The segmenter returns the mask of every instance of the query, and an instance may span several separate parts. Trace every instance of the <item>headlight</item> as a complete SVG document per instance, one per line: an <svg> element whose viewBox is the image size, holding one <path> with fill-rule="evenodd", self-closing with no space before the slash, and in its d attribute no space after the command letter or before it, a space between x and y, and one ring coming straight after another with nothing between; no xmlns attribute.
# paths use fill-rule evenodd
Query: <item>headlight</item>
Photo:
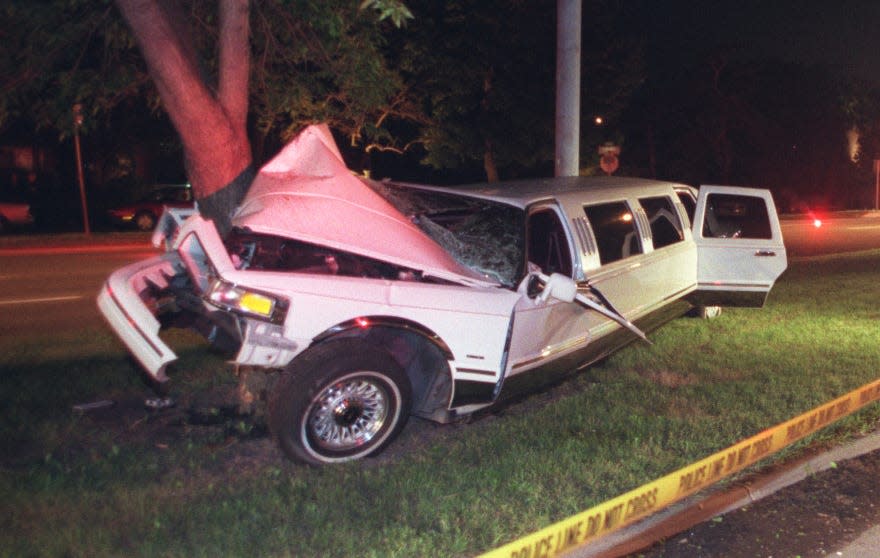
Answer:
<svg viewBox="0 0 880 558"><path fill-rule="evenodd" d="M288 300L247 289L219 279L213 279L210 284L206 299L210 303L223 309L267 320L277 324L283 323L288 309Z"/></svg>

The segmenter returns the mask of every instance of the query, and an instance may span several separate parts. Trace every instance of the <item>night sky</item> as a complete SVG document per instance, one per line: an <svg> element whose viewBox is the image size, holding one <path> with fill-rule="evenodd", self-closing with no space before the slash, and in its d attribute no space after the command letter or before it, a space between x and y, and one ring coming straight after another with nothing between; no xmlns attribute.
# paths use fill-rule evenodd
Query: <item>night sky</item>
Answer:
<svg viewBox="0 0 880 558"><path fill-rule="evenodd" d="M680 0L646 0L642 7L640 18L652 45L653 54L675 58L687 56L688 52L704 51L722 45L745 57L773 58L811 65L816 64L880 84L880 0L799 0L795 1L757 0L704 0L699 2Z"/></svg>

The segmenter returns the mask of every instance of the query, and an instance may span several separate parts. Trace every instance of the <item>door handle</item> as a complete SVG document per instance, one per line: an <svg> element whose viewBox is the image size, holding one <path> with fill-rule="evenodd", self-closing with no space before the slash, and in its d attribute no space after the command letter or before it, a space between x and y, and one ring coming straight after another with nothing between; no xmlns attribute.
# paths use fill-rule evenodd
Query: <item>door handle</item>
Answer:
<svg viewBox="0 0 880 558"><path fill-rule="evenodd" d="M775 257L776 255L775 251L769 250L757 250L754 255L757 257Z"/></svg>

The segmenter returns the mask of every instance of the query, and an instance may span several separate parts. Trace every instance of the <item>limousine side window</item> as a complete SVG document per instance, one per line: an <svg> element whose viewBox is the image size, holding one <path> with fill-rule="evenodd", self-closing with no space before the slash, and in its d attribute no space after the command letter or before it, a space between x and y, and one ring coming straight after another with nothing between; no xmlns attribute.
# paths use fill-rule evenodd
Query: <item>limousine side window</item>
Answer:
<svg viewBox="0 0 880 558"><path fill-rule="evenodd" d="M558 215L552 209L543 209L530 214L528 220L528 244L527 248L528 261L538 265L545 274L559 273L568 277L572 277L572 262L568 240Z"/></svg>
<svg viewBox="0 0 880 558"><path fill-rule="evenodd" d="M640 198L639 203L643 208L649 221L653 242L654 250L683 241L684 237L682 226L675 208L670 198L663 196L647 198Z"/></svg>
<svg viewBox="0 0 880 558"><path fill-rule="evenodd" d="M601 266L643 252L640 236L637 230L633 213L625 202L614 202L610 203L585 206L584 211L591 226L597 243Z"/></svg>
<svg viewBox="0 0 880 558"><path fill-rule="evenodd" d="M690 224L692 224L694 220L696 205L696 201L694 197L688 192L681 191L677 191L676 193L680 201L684 207L688 216L689 222L688 228L690 228Z"/></svg>
<svg viewBox="0 0 880 558"><path fill-rule="evenodd" d="M772 234L766 204L762 198L752 196L721 194L710 194L707 199L702 235L705 238L731 238L772 239Z"/></svg>

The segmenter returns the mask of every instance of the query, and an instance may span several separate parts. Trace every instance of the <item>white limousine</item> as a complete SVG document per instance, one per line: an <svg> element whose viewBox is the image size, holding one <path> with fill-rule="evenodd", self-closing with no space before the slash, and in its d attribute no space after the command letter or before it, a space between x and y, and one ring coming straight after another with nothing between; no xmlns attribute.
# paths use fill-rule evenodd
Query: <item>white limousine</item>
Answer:
<svg viewBox="0 0 880 558"><path fill-rule="evenodd" d="M163 327L187 325L198 330L215 346L229 350L243 385L246 403L265 406L270 429L288 457L311 464L334 463L376 454L394 438L411 414L446 423L593 363L661 324L692 309L720 306L760 306L788 263L774 203L768 190L703 185L698 191L675 183L628 178L577 177L446 187L368 181L349 173L326 127L310 127L261 170L233 218L233 229L225 238L195 210L171 210L162 217L153 238L164 254L120 269L111 275L97 298L103 315L147 373L160 386L169 380L167 368L177 357L159 335ZM261 374L265 390L247 389L250 374Z"/></svg>

